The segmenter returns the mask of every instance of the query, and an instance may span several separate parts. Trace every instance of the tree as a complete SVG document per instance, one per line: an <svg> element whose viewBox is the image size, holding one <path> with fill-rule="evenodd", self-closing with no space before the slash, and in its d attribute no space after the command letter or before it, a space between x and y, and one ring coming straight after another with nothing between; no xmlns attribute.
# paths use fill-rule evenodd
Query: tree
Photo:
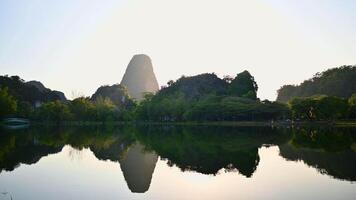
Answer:
<svg viewBox="0 0 356 200"><path fill-rule="evenodd" d="M289 103L291 109L292 115L293 118L296 119L307 120L311 120L316 119L315 112L314 112L316 104L316 102L314 99L310 98L293 98Z"/></svg>
<svg viewBox="0 0 356 200"><path fill-rule="evenodd" d="M48 102L44 103L43 105L36 110L36 118L39 120L49 121L56 122L61 122L65 121L72 120L73 117L67 104L57 100L58 101Z"/></svg>
<svg viewBox="0 0 356 200"><path fill-rule="evenodd" d="M10 95L8 93L8 89L6 88L0 88L0 117L2 117L13 114L16 112L17 108L17 103L15 99Z"/></svg>
<svg viewBox="0 0 356 200"><path fill-rule="evenodd" d="M223 78L224 81L230 84L231 82L234 78L229 75L224 75Z"/></svg>
<svg viewBox="0 0 356 200"><path fill-rule="evenodd" d="M169 80L167 83L168 86L170 86L174 84L174 81L173 80Z"/></svg>
<svg viewBox="0 0 356 200"><path fill-rule="evenodd" d="M315 109L315 111L318 119L321 120L332 120L345 118L347 117L348 105L347 100L345 99L333 96L329 96L321 98L317 101L316 111Z"/></svg>
<svg viewBox="0 0 356 200"><path fill-rule="evenodd" d="M349 105L354 106L356 105L356 93L352 94L350 98L348 100Z"/></svg>
<svg viewBox="0 0 356 200"><path fill-rule="evenodd" d="M70 105L70 109L76 120L95 120L95 107L88 97L80 97L71 101Z"/></svg>
<svg viewBox="0 0 356 200"><path fill-rule="evenodd" d="M320 73L316 73L313 77L305 81L300 84L295 86L291 85L287 85L283 86L278 90L278 94L277 101L286 102L295 97L309 97L315 95L320 95L335 96L343 98L349 98L356 90L356 66L341 66L341 67L329 69L325 71Z"/></svg>
<svg viewBox="0 0 356 200"><path fill-rule="evenodd" d="M113 102L108 98L104 98L100 96L96 99L95 104L96 114L97 120L102 121L112 121L116 119L117 119L118 115L118 110Z"/></svg>
<svg viewBox="0 0 356 200"><path fill-rule="evenodd" d="M257 92L258 88L257 84L254 79L254 78L249 72L245 70L237 75L231 82L230 87L230 94L235 96L247 98L256 100L257 98Z"/></svg>
<svg viewBox="0 0 356 200"><path fill-rule="evenodd" d="M349 118L354 119L356 119L356 93L355 93L348 99L349 109Z"/></svg>
<svg viewBox="0 0 356 200"><path fill-rule="evenodd" d="M33 114L34 110L34 109L30 103L25 101L19 101L17 106L17 110L16 115L20 117L27 118L31 118Z"/></svg>
<svg viewBox="0 0 356 200"><path fill-rule="evenodd" d="M347 117L348 107L347 100L337 97L331 96L327 96L317 96L305 98L295 98L290 101L290 104L292 112L293 118L297 119L318 120L332 120L345 118Z"/></svg>
<svg viewBox="0 0 356 200"><path fill-rule="evenodd" d="M119 84L115 84L111 86L102 86L98 88L91 98L92 101L96 101L100 97L106 99L106 98L111 100L114 105L120 109L125 109L129 108L133 105L133 101L129 95L126 87L122 85Z"/></svg>

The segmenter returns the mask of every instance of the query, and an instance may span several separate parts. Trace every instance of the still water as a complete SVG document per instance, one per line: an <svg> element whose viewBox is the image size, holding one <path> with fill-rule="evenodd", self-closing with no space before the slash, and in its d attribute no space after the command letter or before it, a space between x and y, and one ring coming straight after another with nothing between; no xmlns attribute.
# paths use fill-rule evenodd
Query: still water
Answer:
<svg viewBox="0 0 356 200"><path fill-rule="evenodd" d="M74 128L52 127L35 127L18 130L0 129L0 199L26 200L101 199L190 199L356 199L356 128L315 127L299 128L192 126L122 126L118 127L88 127Z"/></svg>

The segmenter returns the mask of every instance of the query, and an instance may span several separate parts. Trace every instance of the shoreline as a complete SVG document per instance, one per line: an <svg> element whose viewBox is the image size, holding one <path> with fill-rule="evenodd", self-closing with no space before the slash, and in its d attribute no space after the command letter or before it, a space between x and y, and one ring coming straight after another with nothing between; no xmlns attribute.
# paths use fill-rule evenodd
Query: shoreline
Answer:
<svg viewBox="0 0 356 200"><path fill-rule="evenodd" d="M133 125L167 125L190 126L232 126L251 127L256 126L265 127L269 126L270 127L284 127L307 126L305 127L312 126L325 126L348 127L356 127L356 121L332 121L334 122L326 121L299 121L295 122L291 121L204 121L176 122L170 122L136 121L111 121L107 122L93 121L74 121L52 122L45 122L31 121L29 126L104 126ZM6 126L5 123L0 122L0 126Z"/></svg>

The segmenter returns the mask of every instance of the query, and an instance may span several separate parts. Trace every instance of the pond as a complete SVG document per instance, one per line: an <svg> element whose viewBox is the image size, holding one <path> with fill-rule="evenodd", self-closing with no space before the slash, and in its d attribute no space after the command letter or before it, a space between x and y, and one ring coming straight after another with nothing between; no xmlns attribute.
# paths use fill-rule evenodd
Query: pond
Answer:
<svg viewBox="0 0 356 200"><path fill-rule="evenodd" d="M129 125L109 127L33 127L17 130L0 129L0 199L26 200L101 199L113 200L118 199L218 199L356 199L356 128L338 127L297 127L291 128L218 126Z"/></svg>

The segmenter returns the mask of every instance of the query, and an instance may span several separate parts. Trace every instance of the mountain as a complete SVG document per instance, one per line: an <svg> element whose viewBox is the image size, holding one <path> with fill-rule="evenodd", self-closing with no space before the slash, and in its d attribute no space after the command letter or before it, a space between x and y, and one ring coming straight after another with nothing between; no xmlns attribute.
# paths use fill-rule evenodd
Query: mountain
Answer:
<svg viewBox="0 0 356 200"><path fill-rule="evenodd" d="M133 98L139 100L143 99L143 94L147 92L154 93L159 90L159 86L153 70L153 68L151 60L149 56L142 54L134 55L127 67L124 75L120 84L127 87L129 95Z"/></svg>
<svg viewBox="0 0 356 200"><path fill-rule="evenodd" d="M221 79L213 73L208 73L187 77L182 77L176 81L169 81L167 86L158 91L156 95L151 95L141 102L136 111L138 119L152 121L218 121L255 120L266 120L287 118L289 111L287 106L283 104L269 101L261 101L257 98L257 84L249 72L245 71L240 73L234 78L228 78Z"/></svg>
<svg viewBox="0 0 356 200"><path fill-rule="evenodd" d="M226 95L228 92L228 83L222 79L221 79L212 73L206 73L198 75L187 77L182 77L175 82L171 81L168 87L162 88L157 95L160 96L166 96L164 97L172 96L175 98L181 94L185 99L190 101L193 100L197 100L211 94L218 95Z"/></svg>
<svg viewBox="0 0 356 200"><path fill-rule="evenodd" d="M41 82L33 80L34 81L30 81L26 82L26 84L34 86L41 92L48 93L52 93L54 95L59 97L59 100L64 101L66 101L67 100L63 92L58 91L54 90L50 90L50 89L45 87Z"/></svg>
<svg viewBox="0 0 356 200"><path fill-rule="evenodd" d="M96 92L92 95L91 100L96 101L99 97L108 98L119 108L126 108L134 104L131 98L129 96L126 87L123 86L119 84L115 84L111 86L102 86L98 88Z"/></svg>
<svg viewBox="0 0 356 200"><path fill-rule="evenodd" d="M277 101L282 102L286 102L295 97L307 97L315 95L319 95L336 96L344 98L348 98L354 93L356 93L356 66L341 66L341 67L329 69L323 72L315 74L313 78L305 81L299 85L285 85L281 87L278 91Z"/></svg>
<svg viewBox="0 0 356 200"><path fill-rule="evenodd" d="M11 96L15 97L15 99L21 102L25 102L29 103L34 106L34 105L39 104L42 102L52 101L57 100L65 101L66 99L63 93L58 91L53 91L45 87L42 83L38 81L34 81L26 82L18 76L0 76L0 87L7 87L8 91Z"/></svg>

